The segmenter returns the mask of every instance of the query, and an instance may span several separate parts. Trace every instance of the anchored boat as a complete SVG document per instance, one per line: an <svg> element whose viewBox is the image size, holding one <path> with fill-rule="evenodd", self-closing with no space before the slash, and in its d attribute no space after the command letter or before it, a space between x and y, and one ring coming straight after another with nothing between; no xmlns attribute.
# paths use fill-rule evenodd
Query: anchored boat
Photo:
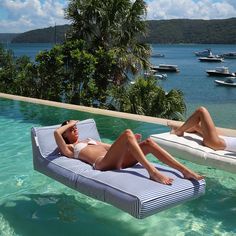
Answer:
<svg viewBox="0 0 236 236"><path fill-rule="evenodd" d="M200 57L199 60L202 62L222 62L225 60L223 58L216 55L215 56L211 55L213 56L204 57Z"/></svg>
<svg viewBox="0 0 236 236"><path fill-rule="evenodd" d="M216 69L214 70L209 70L205 71L209 74L207 75L213 76L228 77L232 77L236 76L236 74L234 73L229 72L229 71L228 67L224 67L225 66L221 67L216 67Z"/></svg>
<svg viewBox="0 0 236 236"><path fill-rule="evenodd" d="M236 87L236 81L235 77L229 77L223 81L221 80L215 80L215 84L216 83L220 85L229 86Z"/></svg>
<svg viewBox="0 0 236 236"><path fill-rule="evenodd" d="M180 71L177 65L161 64L157 65L159 66L153 66L150 68L157 71L172 72L178 72Z"/></svg>

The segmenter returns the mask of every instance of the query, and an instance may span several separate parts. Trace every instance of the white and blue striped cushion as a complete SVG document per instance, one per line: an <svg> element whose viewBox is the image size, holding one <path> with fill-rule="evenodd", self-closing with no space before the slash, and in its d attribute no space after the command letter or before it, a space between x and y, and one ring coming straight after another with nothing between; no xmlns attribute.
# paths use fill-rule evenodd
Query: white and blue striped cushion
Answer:
<svg viewBox="0 0 236 236"><path fill-rule="evenodd" d="M150 180L147 172L142 166L138 164L130 168L120 170L104 171L93 170L91 166L79 160L67 158L59 154L54 138L53 133L57 126L44 127L32 128L32 140L34 168L38 171L76 190L82 193L99 200L113 205L137 218L144 218L153 214L181 203L198 197L205 193L205 181L190 181L183 178L181 173L171 168L156 164L154 165L164 174L174 178L174 183L170 186L164 185ZM96 140L100 139L94 120L90 119L78 123L78 128L81 136L84 138L90 137Z"/></svg>

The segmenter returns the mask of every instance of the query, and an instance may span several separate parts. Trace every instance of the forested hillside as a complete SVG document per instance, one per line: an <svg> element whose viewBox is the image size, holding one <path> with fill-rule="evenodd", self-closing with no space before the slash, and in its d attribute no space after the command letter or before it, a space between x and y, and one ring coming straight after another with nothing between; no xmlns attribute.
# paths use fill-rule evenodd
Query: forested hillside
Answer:
<svg viewBox="0 0 236 236"><path fill-rule="evenodd" d="M14 38L19 34L15 33L0 33L0 43L8 43L12 41L13 39Z"/></svg>
<svg viewBox="0 0 236 236"><path fill-rule="evenodd" d="M232 19L218 20L190 20L184 19L170 20L148 21L149 27L149 32L148 36L144 41L151 43L207 43L236 44L236 18L230 18Z"/></svg>
<svg viewBox="0 0 236 236"><path fill-rule="evenodd" d="M164 20L155 20L147 21L148 26L149 30L146 38L141 40L150 43L204 43L215 44L236 44L236 18L230 18L232 19L214 20L192 20L186 19ZM59 43L64 41L66 32L69 28L69 25L62 25L64 26L59 26L29 31L18 35L11 42L18 43L51 43L55 42Z"/></svg>
<svg viewBox="0 0 236 236"><path fill-rule="evenodd" d="M68 30L69 26L67 25L61 25L63 26L58 26L40 29L32 30L33 31L28 31L24 33L20 34L12 40L12 43L56 43L54 42L60 43L64 41L66 32Z"/></svg>

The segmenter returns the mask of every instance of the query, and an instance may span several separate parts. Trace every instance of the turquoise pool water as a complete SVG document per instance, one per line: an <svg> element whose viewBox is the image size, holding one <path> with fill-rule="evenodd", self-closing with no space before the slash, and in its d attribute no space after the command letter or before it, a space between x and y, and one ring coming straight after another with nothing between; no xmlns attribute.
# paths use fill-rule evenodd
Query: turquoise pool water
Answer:
<svg viewBox="0 0 236 236"><path fill-rule="evenodd" d="M0 235L44 236L51 235L114 235L143 235L147 236L160 235L236 235L235 219L236 215L236 175L194 164L181 160L186 165L206 176L207 187L205 196L157 214L142 220L138 220L123 212L107 204L94 200L71 189L33 170L30 132L31 126L41 126L59 123L68 118L77 119L95 118L101 136L104 141L112 142L124 128L130 128L136 132L140 132L145 137L154 132L164 132L168 128L157 125L114 118L51 107L4 99L0 99L0 221Z"/></svg>

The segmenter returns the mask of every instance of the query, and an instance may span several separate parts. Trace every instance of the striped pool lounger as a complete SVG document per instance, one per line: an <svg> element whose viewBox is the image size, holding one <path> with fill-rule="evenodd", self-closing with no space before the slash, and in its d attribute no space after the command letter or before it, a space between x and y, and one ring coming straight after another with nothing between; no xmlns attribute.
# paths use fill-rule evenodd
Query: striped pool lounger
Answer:
<svg viewBox="0 0 236 236"><path fill-rule="evenodd" d="M169 132L165 132L167 133L154 134L150 136L153 140L174 156L180 157L180 158L188 160L195 163L223 170L232 173L236 173L236 153L228 151L222 150L215 151L208 147L202 145L202 137L193 133L185 133L184 136L180 137Z"/></svg>
<svg viewBox="0 0 236 236"><path fill-rule="evenodd" d="M33 127L31 131L34 169L64 184L69 187L98 200L108 203L130 214L134 217L141 219L166 209L187 201L198 197L204 194L205 190L205 180L195 181L185 180L180 172L171 168L157 164L153 164L163 173L175 180L171 186L161 184L150 180L147 171L139 164L132 167L120 170L104 171L95 170L89 165L79 160L68 158L59 154L54 138L54 131L59 125L44 127ZM91 119L87 119L76 124L79 130L80 138L85 139L89 137L96 140L100 140L95 121Z"/></svg>

